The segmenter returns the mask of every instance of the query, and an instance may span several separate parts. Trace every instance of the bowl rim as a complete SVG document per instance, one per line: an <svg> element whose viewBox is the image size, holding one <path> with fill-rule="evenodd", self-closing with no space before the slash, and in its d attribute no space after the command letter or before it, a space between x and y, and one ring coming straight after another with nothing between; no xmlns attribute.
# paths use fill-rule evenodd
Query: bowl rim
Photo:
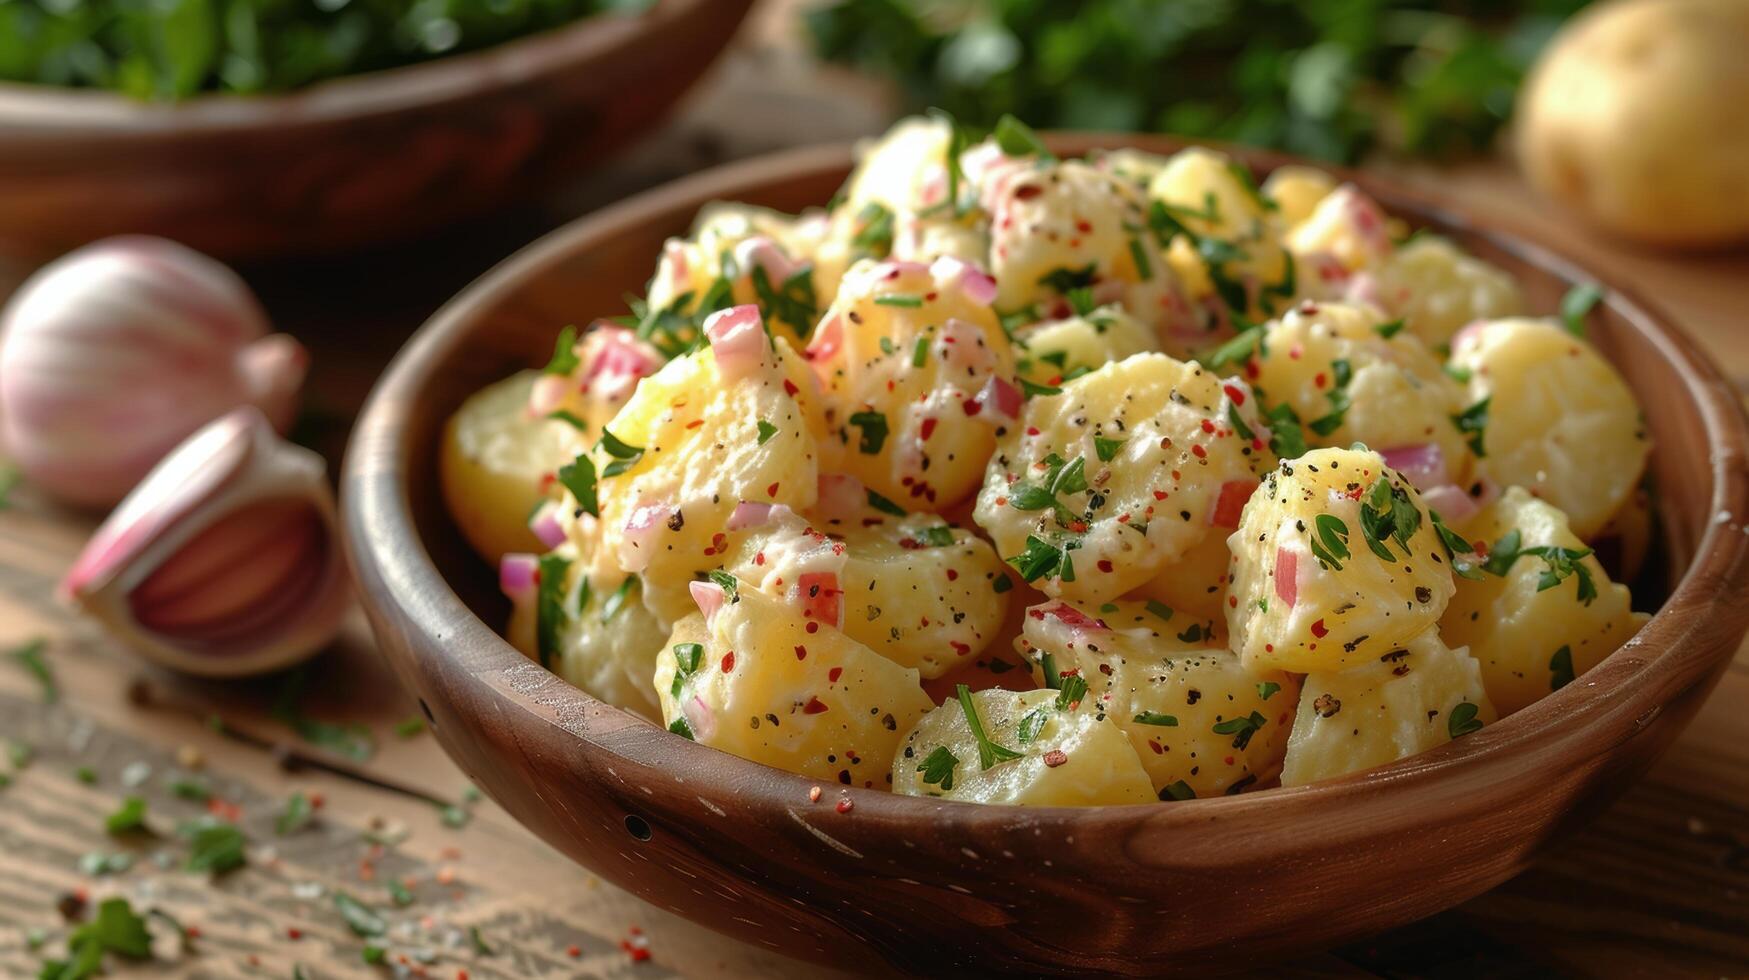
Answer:
<svg viewBox="0 0 1749 980"><path fill-rule="evenodd" d="M1605 306L1652 344L1680 376L1703 422L1711 472L1710 514L1688 567L1652 618L1626 643L1577 681L1471 735L1376 768L1296 787L1278 787L1217 798L1079 807L997 805L908 796L871 788L831 786L865 815L899 829L922 817L951 818L955 827L999 835L1014 829L1021 810L1029 828L1056 826L1112 830L1144 823L1157 831L1305 805L1376 802L1528 750L1524 764L1559 755L1552 744L1583 744L1586 756L1602 756L1643 728L1665 703L1732 658L1737 642L1701 656L1678 655L1692 644L1707 645L1704 632L1742 636L1749 615L1749 528L1728 527L1716 515L1749 518L1749 419L1723 373L1690 338L1653 307L1522 230L1478 221L1392 179L1269 151L1149 134L1061 131L1040 134L1063 156L1122 146L1166 154L1195 144L1225 151L1257 172L1292 164L1318 167L1373 194L1388 212L1458 228L1571 283L1603 283ZM653 188L564 225L510 255L461 291L419 328L381 375L359 417L343 463L342 506L347 548L363 603L394 606L402 622L422 632L408 647L445 660L445 675L474 685L482 696L534 713L559 737L587 743L622 764L753 793L752 806L787 806L824 782L676 738L601 739L563 726L557 715L611 717L610 727L664 730L626 710L606 704L540 667L541 683L489 682L492 675L509 678L533 664L462 603L437 568L415 527L407 485L411 394L424 387L429 368L466 337L469 318L516 292L526 278L618 228L806 173L848 172L854 144L842 142L786 149L715 167Z"/></svg>
<svg viewBox="0 0 1749 980"><path fill-rule="evenodd" d="M125 135L156 134L212 134L327 123L392 115L412 109L459 101L484 91L518 85L606 55L667 24L683 21L717 3L739 5L743 16L753 0L657 0L647 11L629 13L602 11L531 34L517 36L480 49L409 64L323 79L301 88L260 94L208 93L171 103L140 101L110 90L18 82L0 82L0 144L35 136L58 139L74 132Z"/></svg>

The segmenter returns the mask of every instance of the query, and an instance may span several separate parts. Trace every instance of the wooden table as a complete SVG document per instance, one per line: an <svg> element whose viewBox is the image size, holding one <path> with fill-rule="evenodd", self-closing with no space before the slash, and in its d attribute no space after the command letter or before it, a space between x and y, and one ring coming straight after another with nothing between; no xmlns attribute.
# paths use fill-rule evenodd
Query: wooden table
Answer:
<svg viewBox="0 0 1749 980"><path fill-rule="evenodd" d="M193 683L144 666L52 598L53 585L94 524L91 516L58 509L26 486L0 514L0 650L40 636L61 697L48 705L32 676L0 660L0 739L30 745L32 758L0 792L0 975L33 975L44 956L65 948L58 899L126 894L137 908L160 907L200 933L186 951L167 939L151 965L116 965L115 974L199 977L380 976L334 904L340 891L376 908L389 922L383 944L395 969L433 977L690 976L821 976L825 972L715 935L641 902L570 864L471 791L377 661L361 617L354 615L337 647L310 667L299 710L324 721L365 725L376 741L369 758L354 760L303 742L274 715L286 677L239 684ZM1292 965L1299 975L1749 974L1749 656L1740 654L1712 699L1668 757L1609 811L1513 882L1435 919ZM305 434L337 459L350 415L405 335L446 297L514 247L569 215L717 159L794 141L834 139L879 128L882 113L858 86L816 75L777 34L782 21L768 11L675 122L554 207L500 217L435 241L345 258L245 270L282 327L299 335L316 354ZM1749 255L1673 256L1634 252L1575 230L1532 198L1501 166L1409 171L1409 178L1444 186L1457 206L1544 234L1604 274L1636 285L1706 343L1740 382L1749 386L1749 334L1738 328L1739 311L1749 307ZM250 842L247 867L212 880L180 870L175 825L213 809L236 815ZM103 819L129 793L145 797L153 836L110 837ZM280 837L273 826L287 799L297 792L322 802L310 827ZM218 803L179 798L173 782L203 780ZM124 873L93 874L81 866L122 853L132 864ZM745 120L749 92L764 109ZM733 133L715 121L743 116Z"/></svg>

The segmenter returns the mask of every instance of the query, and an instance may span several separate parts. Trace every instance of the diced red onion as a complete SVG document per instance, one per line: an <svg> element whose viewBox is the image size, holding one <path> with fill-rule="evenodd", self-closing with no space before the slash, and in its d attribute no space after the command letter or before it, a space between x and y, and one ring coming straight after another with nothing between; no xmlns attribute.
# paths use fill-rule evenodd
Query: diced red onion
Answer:
<svg viewBox="0 0 1749 980"><path fill-rule="evenodd" d="M768 346L761 315L756 305L748 304L717 311L705 321L704 329L715 357L719 374L728 381L745 377L757 370L764 364L765 354Z"/></svg>
<svg viewBox="0 0 1749 980"><path fill-rule="evenodd" d="M1422 492L1422 501L1432 512L1437 512L1444 521L1461 524L1473 517L1482 508L1477 500L1464 490L1454 484L1447 483L1428 488Z"/></svg>
<svg viewBox="0 0 1749 980"><path fill-rule="evenodd" d="M1220 488L1214 505L1208 512L1207 522L1212 526L1231 528L1237 528L1246 504L1259 484L1253 480L1238 480L1224 482Z"/></svg>
<svg viewBox="0 0 1749 980"><path fill-rule="evenodd" d="M528 403L528 412L531 417L540 418L549 414L559 407L572 386L572 380L567 376L555 374L542 374L531 387Z"/></svg>
<svg viewBox="0 0 1749 980"><path fill-rule="evenodd" d="M676 511L672 505L664 503L642 504L632 511L624 527L619 549L620 566L628 572L640 572L646 568L656 547L656 539Z"/></svg>
<svg viewBox="0 0 1749 980"><path fill-rule="evenodd" d="M755 236L739 242L732 251L737 268L744 273L756 265L763 270L773 286L780 286L800 270L801 264L793 260L781 250L774 241L765 236Z"/></svg>
<svg viewBox="0 0 1749 980"><path fill-rule="evenodd" d="M1000 376L992 375L976 397L983 419L996 424L1011 422L1017 419L1024 401L1023 393L1014 385Z"/></svg>
<svg viewBox="0 0 1749 980"><path fill-rule="evenodd" d="M1298 553L1294 550L1284 547L1278 547L1274 572L1274 588L1276 596L1290 608L1296 604L1298 591Z"/></svg>
<svg viewBox="0 0 1749 980"><path fill-rule="evenodd" d="M697 740L707 741L714 736L715 728L714 713L708 704L696 694L684 702L682 711Z"/></svg>
<svg viewBox="0 0 1749 980"><path fill-rule="evenodd" d="M1455 352L1469 345L1480 336L1489 321L1482 319L1478 319L1470 322L1459 329L1452 337L1450 341L1450 349Z"/></svg>
<svg viewBox="0 0 1749 980"><path fill-rule="evenodd" d="M842 321L838 315L833 314L819 324L805 350L806 359L816 363L831 360L842 347L844 335Z"/></svg>
<svg viewBox="0 0 1749 980"><path fill-rule="evenodd" d="M1401 475L1419 490L1424 492L1430 489L1449 482L1447 466L1441 449L1437 443L1426 443L1410 446L1381 450L1380 454L1386 465Z"/></svg>
<svg viewBox="0 0 1749 980"><path fill-rule="evenodd" d="M723 587L713 582L695 581L689 583L690 595L704 617L707 627L713 622L716 614L726 601L726 594Z"/></svg>
<svg viewBox="0 0 1749 980"><path fill-rule="evenodd" d="M565 534L558 521L559 505L554 501L549 500L541 505L532 515L528 525L538 540L549 549L554 548L565 541Z"/></svg>
<svg viewBox="0 0 1749 980"><path fill-rule="evenodd" d="M602 326L591 330L591 336L601 338L596 342L601 346L589 363L585 379L590 380L602 375L644 377L660 367L661 362L631 330L617 326Z"/></svg>
<svg viewBox="0 0 1749 980"><path fill-rule="evenodd" d="M785 506L749 501L740 501L725 524L728 531L738 531L763 526L771 522L777 509L789 510Z"/></svg>
<svg viewBox="0 0 1749 980"><path fill-rule="evenodd" d="M1042 610L1043 614L1054 616L1070 628L1078 630L1109 630L1107 624L1102 620L1089 616L1065 602L1059 602Z"/></svg>
<svg viewBox="0 0 1749 980"><path fill-rule="evenodd" d="M671 238L666 241L664 248L664 257L667 261L672 278L677 282L686 280L689 276L689 265L684 244L681 240Z"/></svg>
<svg viewBox="0 0 1749 980"><path fill-rule="evenodd" d="M538 557L532 554L524 553L506 553L500 561L500 590L516 604L534 598L537 588Z"/></svg>
<svg viewBox="0 0 1749 980"><path fill-rule="evenodd" d="M997 282L976 265L954 256L941 256L930 265L930 272L936 281L960 288L969 300L980 305L991 305L997 296Z"/></svg>

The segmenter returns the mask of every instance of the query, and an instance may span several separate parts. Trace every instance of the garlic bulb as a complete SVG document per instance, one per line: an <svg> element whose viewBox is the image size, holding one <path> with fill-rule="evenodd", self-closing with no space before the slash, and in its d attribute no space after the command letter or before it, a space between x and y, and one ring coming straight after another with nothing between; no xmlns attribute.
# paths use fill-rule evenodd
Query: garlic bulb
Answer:
<svg viewBox="0 0 1749 980"><path fill-rule="evenodd" d="M290 423L307 364L305 350L287 335L270 335L266 316L243 281L222 264L171 241L126 235L85 246L44 267L24 283L0 315L0 434L9 456L31 481L71 503L101 507L115 503L166 453L199 427L241 404L258 406L281 431Z"/></svg>
<svg viewBox="0 0 1749 980"><path fill-rule="evenodd" d="M62 591L115 635L157 664L204 676L234 676L272 671L306 659L328 644L337 632L351 596L336 529L334 501L319 454L281 440L259 410L244 406L207 425L162 460L98 529L61 584Z"/></svg>

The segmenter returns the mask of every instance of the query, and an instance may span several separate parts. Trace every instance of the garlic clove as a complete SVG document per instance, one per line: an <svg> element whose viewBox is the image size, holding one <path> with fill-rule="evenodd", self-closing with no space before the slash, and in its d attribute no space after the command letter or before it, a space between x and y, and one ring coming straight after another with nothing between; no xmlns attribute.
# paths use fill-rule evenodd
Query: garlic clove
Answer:
<svg viewBox="0 0 1749 980"><path fill-rule="evenodd" d="M282 432L292 422L308 356L292 337L269 334L270 322L243 280L224 265L174 242L143 236L122 236L85 246L43 267L22 284L0 313L0 434L9 457L32 482L67 502L103 507L120 500L161 457L201 426L241 404L258 406Z"/></svg>
<svg viewBox="0 0 1749 980"><path fill-rule="evenodd" d="M100 527L63 580L60 590L112 633L151 660L171 668L205 676L237 676L278 670L312 656L334 639L351 597L338 538L334 502L321 457L280 439L258 408L236 409L206 426L165 457Z"/></svg>

